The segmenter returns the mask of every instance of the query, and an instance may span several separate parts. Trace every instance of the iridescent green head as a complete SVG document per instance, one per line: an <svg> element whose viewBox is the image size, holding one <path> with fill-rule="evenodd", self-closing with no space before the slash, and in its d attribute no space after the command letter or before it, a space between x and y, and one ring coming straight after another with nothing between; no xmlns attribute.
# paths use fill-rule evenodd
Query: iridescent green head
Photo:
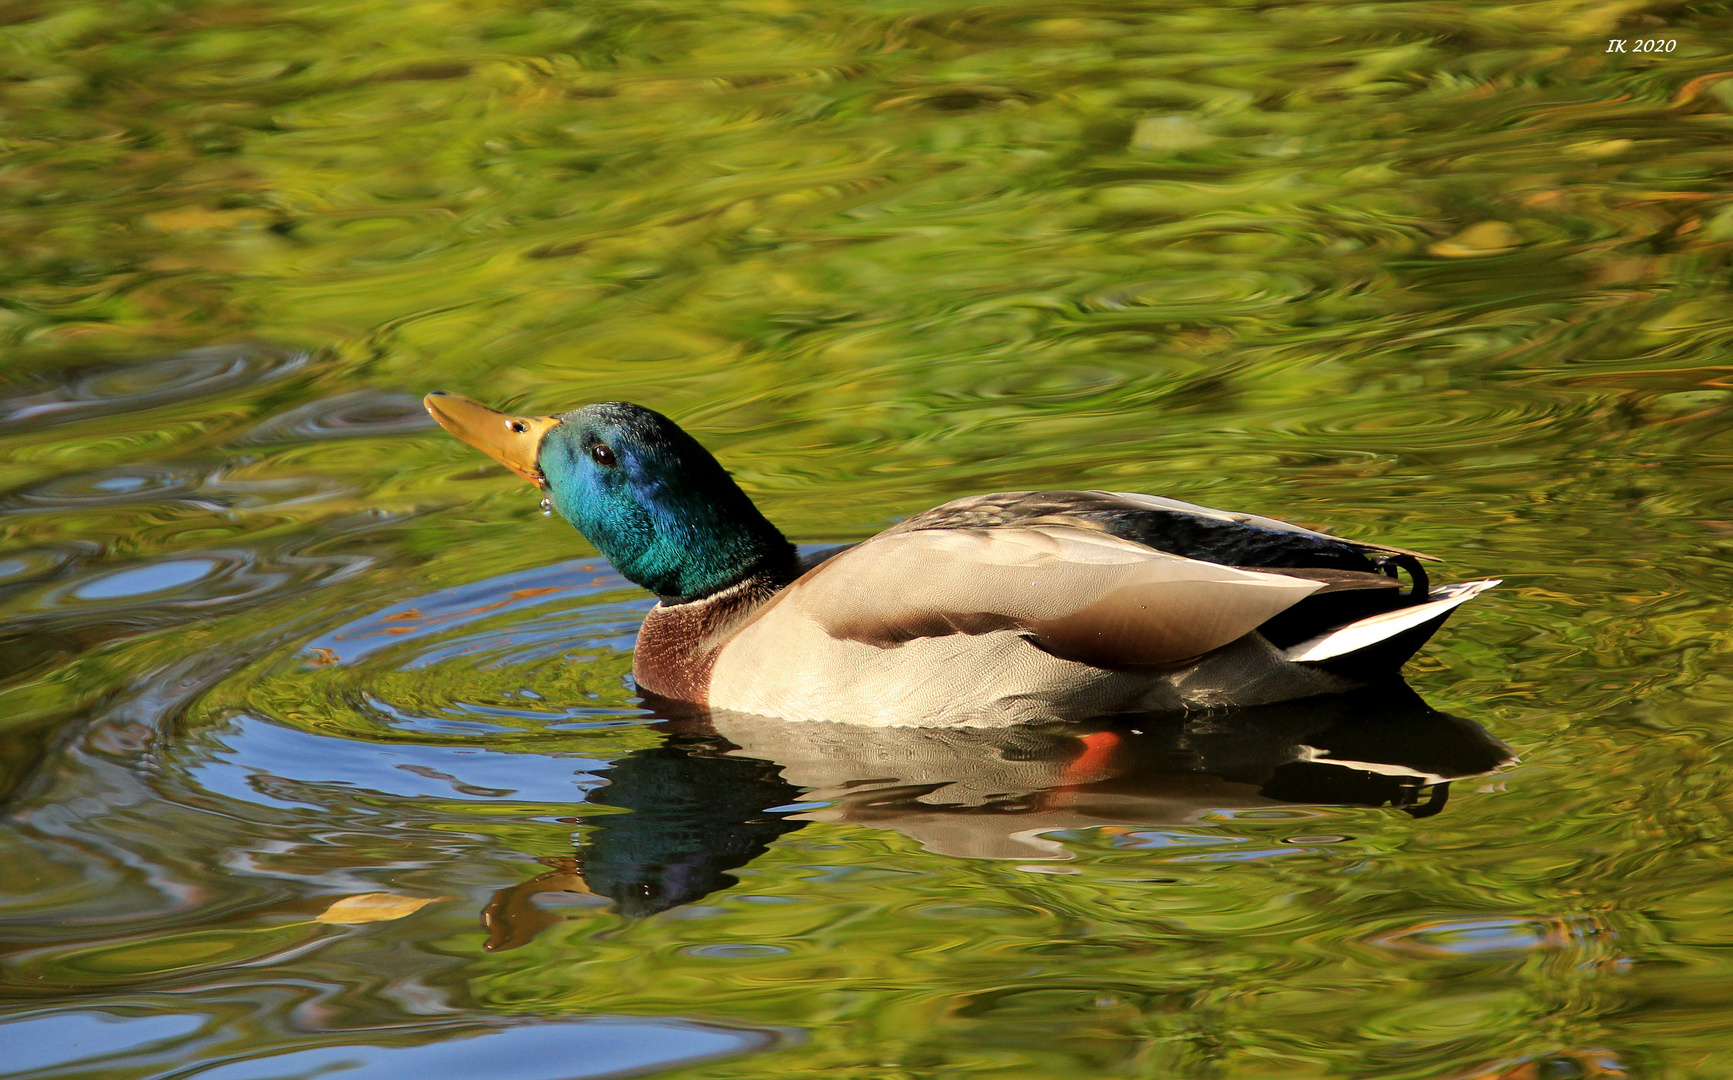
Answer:
<svg viewBox="0 0 1733 1080"><path fill-rule="evenodd" d="M521 417L497 412L468 399L437 392L425 397L426 408L442 426L545 490L554 509L585 536L624 576L672 603L705 597L757 574L784 572L796 562L792 544L763 516L712 455L670 419L643 406L622 402L601 402L557 416Z"/></svg>

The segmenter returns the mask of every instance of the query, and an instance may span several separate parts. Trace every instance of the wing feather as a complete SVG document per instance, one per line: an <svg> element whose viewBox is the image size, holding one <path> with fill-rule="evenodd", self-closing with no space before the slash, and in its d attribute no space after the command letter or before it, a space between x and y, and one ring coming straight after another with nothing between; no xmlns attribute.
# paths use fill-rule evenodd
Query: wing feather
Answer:
<svg viewBox="0 0 1733 1080"><path fill-rule="evenodd" d="M1098 532L1060 525L1040 525L1018 528L952 528L886 533L831 559L792 584L764 614L790 604L780 616L801 615L818 623L830 636L890 649L916 638L1016 629L1055 656L1108 667L1163 665L1191 659L1243 636L1271 617L1326 586L1325 582L1224 566L1176 556Z"/></svg>
<svg viewBox="0 0 1733 1080"><path fill-rule="evenodd" d="M1427 561L1443 561L1438 557L1402 548L1359 540L1351 540L1265 516L1241 512L1225 511L1164 497L1137 493L1111 492L1114 497L1153 509L1184 513L1268 529L1300 534L1314 538L1345 543L1363 549L1396 554L1403 554Z"/></svg>
<svg viewBox="0 0 1733 1080"><path fill-rule="evenodd" d="M1439 561L1433 556L1397 547L1348 539L1262 515L1222 510L1175 499L1139 493L1092 490L1053 490L993 493L954 500L917 515L891 528L888 532L961 528L1018 527L1041 524L1058 524L1096 531L1108 531L1161 548L1162 520L1200 519L1226 527L1241 526L1246 533L1276 533L1305 538L1301 551L1323 544L1326 549L1406 555L1429 561ZM1126 534L1109 522L1116 519L1153 525L1152 536Z"/></svg>

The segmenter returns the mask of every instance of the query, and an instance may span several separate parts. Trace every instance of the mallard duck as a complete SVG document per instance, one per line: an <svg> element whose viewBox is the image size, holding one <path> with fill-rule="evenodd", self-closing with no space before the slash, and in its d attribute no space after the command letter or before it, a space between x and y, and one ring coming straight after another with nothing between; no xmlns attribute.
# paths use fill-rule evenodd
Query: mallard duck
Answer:
<svg viewBox="0 0 1733 1080"><path fill-rule="evenodd" d="M804 558L697 441L666 416L635 404L605 401L556 416L514 416L438 391L423 402L438 424L523 477L624 576L659 597L639 635L632 673L641 690L675 701L789 719L899 726L987 726L1112 714L1255 705L1342 691L1392 676L1456 607L1497 581L1429 587L1421 553L1329 535L1278 520L1142 494L1082 490L997 493L958 499L910 518L857 545Z"/></svg>

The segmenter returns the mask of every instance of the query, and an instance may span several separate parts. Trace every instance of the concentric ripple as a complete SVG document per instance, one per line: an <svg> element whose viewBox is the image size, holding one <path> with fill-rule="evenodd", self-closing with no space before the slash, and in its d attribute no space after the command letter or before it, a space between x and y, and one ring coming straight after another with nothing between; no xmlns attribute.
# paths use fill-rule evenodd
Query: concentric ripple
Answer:
<svg viewBox="0 0 1733 1080"><path fill-rule="evenodd" d="M238 439L240 443L261 444L396 435L431 429L436 426L415 396L362 390L337 395L291 409L258 425Z"/></svg>
<svg viewBox="0 0 1733 1080"><path fill-rule="evenodd" d="M0 497L0 513L36 512L174 501L209 509L219 508L221 503L197 495L206 478L199 471L183 466L155 465L135 465L66 476L23 488Z"/></svg>
<svg viewBox="0 0 1733 1080"><path fill-rule="evenodd" d="M0 398L0 432L30 431L91 418L148 409L266 383L306 367L312 358L309 353L275 350L257 346L220 346L192 350L149 361L72 374L46 389L30 391L27 384L11 388L16 392Z"/></svg>

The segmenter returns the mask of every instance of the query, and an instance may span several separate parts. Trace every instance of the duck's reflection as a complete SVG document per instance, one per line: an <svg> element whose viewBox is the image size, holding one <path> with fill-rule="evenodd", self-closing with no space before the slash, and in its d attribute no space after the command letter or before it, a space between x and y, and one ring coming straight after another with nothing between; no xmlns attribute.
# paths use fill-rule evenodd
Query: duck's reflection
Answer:
<svg viewBox="0 0 1733 1080"><path fill-rule="evenodd" d="M550 872L495 894L483 915L490 951L514 948L565 916L544 906L553 892L611 899L620 915L644 916L691 902L737 883L727 872L763 854L774 839L807 823L770 809L799 801L802 792L779 775L779 764L752 756L735 756L730 745L712 731L679 729L703 724L690 720L671 725L664 745L626 755L607 770L609 785L590 796L589 804L627 812L594 814L583 821L592 827L575 856L542 860Z"/></svg>
<svg viewBox="0 0 1733 1080"><path fill-rule="evenodd" d="M574 857L544 860L550 872L498 893L485 914L492 949L516 948L562 916L545 908L548 893L578 894L631 917L690 903L736 882L727 872L762 854L777 837L814 821L855 823L899 831L937 854L1030 861L1068 857L1050 832L1106 826L1175 825L1218 811L1297 803L1395 807L1421 818L1442 810L1452 780L1491 772L1514 759L1510 748L1475 723L1433 710L1403 684L1338 696L1220 714L1109 718L1094 723L997 729L889 729L779 720L738 714L687 714L665 720L666 743L618 760L591 802L629 812L589 815L585 839Z"/></svg>

